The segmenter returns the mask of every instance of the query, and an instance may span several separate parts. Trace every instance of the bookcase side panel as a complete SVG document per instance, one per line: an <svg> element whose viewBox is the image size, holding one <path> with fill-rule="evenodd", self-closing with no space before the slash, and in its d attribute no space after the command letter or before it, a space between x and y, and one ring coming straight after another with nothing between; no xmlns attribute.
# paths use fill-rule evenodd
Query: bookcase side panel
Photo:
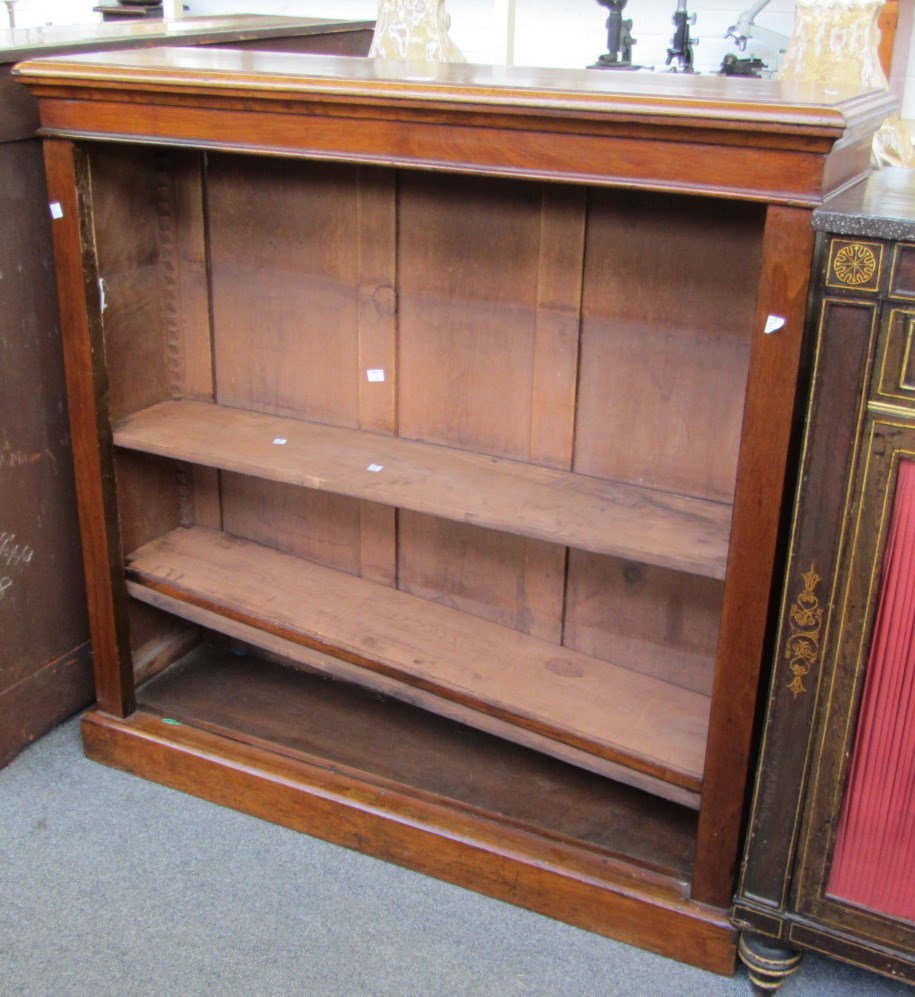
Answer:
<svg viewBox="0 0 915 997"><path fill-rule="evenodd" d="M203 199L202 156L178 150L150 152L138 148L99 146L90 150L95 247L98 264L100 321L103 327L112 423L147 406L172 398L190 397L212 401L212 368ZM117 451L114 458L122 548L125 555L179 525L193 523L218 493L217 476L165 461ZM133 666L137 676L147 676L153 659L168 662L167 643L185 650L194 630L131 599L128 609Z"/></svg>
<svg viewBox="0 0 915 997"><path fill-rule="evenodd" d="M109 393L107 372L102 361L104 353L93 225L93 211L89 165L85 153L66 140L48 140L43 147L50 203L58 208L52 227L70 420L97 700L100 708L115 716L126 716L134 707L126 592L122 572L123 567L108 405Z"/></svg>

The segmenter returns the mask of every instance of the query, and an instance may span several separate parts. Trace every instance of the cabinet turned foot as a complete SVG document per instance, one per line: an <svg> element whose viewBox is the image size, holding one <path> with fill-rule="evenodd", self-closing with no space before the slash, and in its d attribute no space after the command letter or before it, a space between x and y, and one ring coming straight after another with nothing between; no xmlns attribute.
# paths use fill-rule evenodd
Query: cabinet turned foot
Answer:
<svg viewBox="0 0 915 997"><path fill-rule="evenodd" d="M738 953L747 970L754 993L762 994L776 992L788 977L798 969L803 957L801 953L759 935L741 933L738 944Z"/></svg>

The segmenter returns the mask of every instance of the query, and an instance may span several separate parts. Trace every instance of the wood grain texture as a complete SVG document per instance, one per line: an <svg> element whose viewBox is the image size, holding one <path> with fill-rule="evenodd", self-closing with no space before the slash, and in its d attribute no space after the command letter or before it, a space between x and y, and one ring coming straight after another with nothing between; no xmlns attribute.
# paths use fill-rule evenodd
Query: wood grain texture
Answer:
<svg viewBox="0 0 915 997"><path fill-rule="evenodd" d="M94 693L90 647L87 642L36 668L32 667L27 674L14 684L0 688L0 768L8 764L22 749L61 722L93 701Z"/></svg>
<svg viewBox="0 0 915 997"><path fill-rule="evenodd" d="M530 457L532 462L561 470L570 470L572 465L579 364L582 286L584 267L586 213L586 195L582 189L543 186L542 193L535 334L532 370L532 399Z"/></svg>
<svg viewBox="0 0 915 997"><path fill-rule="evenodd" d="M227 617L139 583L127 581L129 594L146 607L171 614L171 621L187 622L207 630L211 639L219 636L233 640L233 652L239 650L265 655L284 666L332 677L345 683L350 698L380 694L406 707L417 708L425 726L441 718L457 722L465 732L482 732L499 738L504 752L510 752L515 745L611 781L617 787L631 787L644 793L645 806L651 813L665 813L663 800L693 813L698 807L699 794L547 737L415 686L410 686L379 672L374 672L328 653L286 639L271 632ZM282 744L301 732L285 718L295 714L298 708L293 702L286 702L284 711L274 711L270 722L277 733L283 732L274 750L282 751ZM621 819L620 814L604 814L603 827L612 827ZM382 730L375 733L383 740L389 736ZM682 820L687 820L686 811L681 811ZM176 660L171 654L168 663Z"/></svg>
<svg viewBox="0 0 915 997"><path fill-rule="evenodd" d="M449 63L437 66L435 75L412 73L403 63L341 58L329 59L295 55L240 53L221 50L193 50L186 52L162 50L64 56L34 64L22 63L16 72L30 85L80 86L89 81L128 85L138 94L144 87L209 92L242 90L254 100L258 95L279 101L299 92L327 100L374 97L407 108L422 100L483 111L486 107L532 112L547 109L570 118L588 112L631 117L666 114L674 123L694 122L710 129L729 130L736 127L785 135L803 147L811 136L837 137L845 129L887 113L894 103L887 96L854 89L827 90L818 85L793 82L723 79L712 76L656 76Z"/></svg>
<svg viewBox="0 0 915 997"><path fill-rule="evenodd" d="M358 282L358 422L359 429L397 435L398 338L397 330L397 178L394 172L361 169L358 176L357 198ZM375 503L362 502L359 509L360 576L392 587L397 583L397 526L395 510Z"/></svg>
<svg viewBox="0 0 915 997"><path fill-rule="evenodd" d="M595 657L624 664L629 668L705 695L711 695L718 637L723 586L721 582L633 562L570 549L563 635L563 645Z"/></svg>
<svg viewBox="0 0 915 997"><path fill-rule="evenodd" d="M550 844L499 822L461 815L450 808L419 799L405 789L378 788L364 779L334 774L331 767L278 757L267 750L236 744L216 734L161 723L161 718L141 713L127 721L116 721L94 712L84 722L84 741L89 757L204 798L372 854L582 927L726 975L733 973L736 944L733 930L722 915L680 899L676 886L666 889L634 878L625 862L619 867L584 850Z"/></svg>
<svg viewBox="0 0 915 997"><path fill-rule="evenodd" d="M122 148L108 146L93 150L90 156L94 249L98 271L100 320L104 333L105 362L118 376L109 379L111 417L117 419L173 396L173 384L181 385L181 351L177 328L166 326L166 306L174 313L175 304L166 293L160 244L161 216L166 210L172 212L170 193L158 183L156 156L139 157ZM122 224L129 216L131 225Z"/></svg>
<svg viewBox="0 0 915 997"><path fill-rule="evenodd" d="M249 150L346 162L557 180L674 191L812 206L827 192L864 175L869 167L869 135L894 106L889 94L855 91L831 93L820 87L775 84L747 87L746 82L706 77L639 78L635 75L465 66L442 68L433 79L398 65L385 67L367 60L195 50L179 53L161 50L153 56L140 53L25 63L17 71L42 100L42 125L49 133L76 136L102 131L125 138L210 148ZM372 127L354 127L354 119L363 120L366 102L372 106Z"/></svg>
<svg viewBox="0 0 915 997"><path fill-rule="evenodd" d="M173 396L210 401L214 400L213 358L204 195L204 160L199 154L180 154L174 151L157 153L155 173L159 279L170 387Z"/></svg>
<svg viewBox="0 0 915 997"><path fill-rule="evenodd" d="M216 400L223 404L353 427L358 427L357 240L357 171L276 160L258 164L257 183L252 183L250 165L238 157L209 156L207 180L214 334Z"/></svg>
<svg viewBox="0 0 915 997"><path fill-rule="evenodd" d="M794 411L813 245L809 215L802 210L773 206L768 208L763 245L763 267L756 309L734 507L730 566L725 587L697 851L692 896L704 902L726 907L731 894L746 788L746 769L752 738L752 726L748 721L755 709L782 509L783 491ZM771 335L763 332L768 315L784 317L786 325Z"/></svg>
<svg viewBox="0 0 915 997"><path fill-rule="evenodd" d="M75 155L72 143L49 140L44 146L49 198L60 203L63 214L52 226L70 420L97 697L101 709L122 717L133 710L134 702L120 536L116 512L116 498L108 406L108 379L100 361L104 354L100 321L98 274L91 262L84 273L84 252L93 242L91 208L88 199L88 170L84 159Z"/></svg>
<svg viewBox="0 0 915 997"><path fill-rule="evenodd" d="M223 485L223 528L230 533L353 575L361 575L361 520L362 502L324 492L227 472L220 472Z"/></svg>
<svg viewBox="0 0 915 997"><path fill-rule="evenodd" d="M51 230L40 143L34 139L0 142L0 207L4 220L4 236L0 245L0 520L0 696L35 677L36 690L44 688L40 675L55 661L89 641L69 433L65 401L65 382L53 269ZM0 738L0 767L12 756L16 728L33 738L42 732L40 717L45 697L37 692L31 705L24 694L18 702L21 714ZM81 686L91 700L91 669L87 654L80 661L85 670ZM0 127L15 111L0 93ZM60 718L56 705L48 701L50 727Z"/></svg>
<svg viewBox="0 0 915 997"><path fill-rule="evenodd" d="M411 785L419 797L453 804L465 813L494 818L547 839L586 846L615 866L625 854L637 869L636 879L682 892L689 877L696 815L680 807L585 771L402 702L301 667L293 667L234 641L230 650L218 641L200 644L173 667L143 688L139 707L204 730L226 734L253 746L268 747L285 757L333 764L337 772L358 775L379 785ZM630 827L639 829L639 843L634 849L627 840ZM340 729L348 730L348 738L339 738Z"/></svg>
<svg viewBox="0 0 915 997"><path fill-rule="evenodd" d="M335 572L224 534L197 528L175 531L132 554L128 570L130 579L214 612L313 647L577 747L684 788L697 790L704 757L707 698L555 646L440 606Z"/></svg>
<svg viewBox="0 0 915 997"><path fill-rule="evenodd" d="M292 420L232 408L191 402L169 402L118 422L114 436L118 446L391 505L603 553L626 556L711 577L723 577L726 562L729 506L675 495L414 441Z"/></svg>
<svg viewBox="0 0 915 997"><path fill-rule="evenodd" d="M401 436L524 461L530 453L531 389L536 316L541 215L540 195L536 186L475 178L454 178L444 185L436 175L402 174L399 216L399 370L398 423Z"/></svg>
<svg viewBox="0 0 915 997"><path fill-rule="evenodd" d="M400 511L398 517L399 589L559 645L561 641L566 549L559 546L425 515Z"/></svg>
<svg viewBox="0 0 915 997"><path fill-rule="evenodd" d="M726 212L713 211L707 201L697 198L673 198L641 193L592 192L590 203L583 299L581 376L574 467L579 472L719 501L730 501L733 496L749 349L759 271L762 210L753 205L734 206Z"/></svg>
<svg viewBox="0 0 915 997"><path fill-rule="evenodd" d="M180 105L156 107L132 102L126 116L123 103L113 100L88 107L76 101L54 100L43 103L42 128L49 134L84 139L104 130L123 139L244 153L258 146L272 155L338 163L439 170L496 177L569 182L627 189L635 185L649 190L814 207L825 193L861 178L869 170L868 140L843 148L834 161L825 159L833 137L815 140L818 147L772 151L719 143L719 135L686 136L678 147L667 133L655 138L640 133L645 126L623 125L635 135L598 134L590 120L582 127L584 134L567 134L566 122L557 125L552 117L545 123L548 130L519 130L507 144L502 120L488 128L460 123L438 124L422 120L406 129L400 120L378 122L371 130L356 127L360 115L355 109L335 119L319 114L308 117L308 104L299 115L269 109L255 116L238 109L234 97L210 100L206 112Z"/></svg>
<svg viewBox="0 0 915 997"><path fill-rule="evenodd" d="M379 784L413 786L418 796L442 802L450 801L464 812L494 818L557 841L582 844L616 864L624 854L638 869L637 878L670 886L675 881L683 891L691 870L696 815L649 795L589 773L389 697L268 658L234 641L231 650L214 643L202 644L141 691L141 707L201 729L225 733L254 746L273 746L277 753L304 760L331 760L337 771L358 774ZM630 841L632 829L637 829L638 842Z"/></svg>
<svg viewBox="0 0 915 997"><path fill-rule="evenodd" d="M397 431L398 336L397 217L397 176L395 172L363 169L358 172L356 183L356 240L358 356L357 362L359 429L391 434Z"/></svg>
<svg viewBox="0 0 915 997"><path fill-rule="evenodd" d="M400 185L399 242L399 328L400 362L398 427L402 436L470 451L570 468L577 365L577 334L585 203L580 192L555 192L533 185L454 178L445 187L437 177L403 175ZM399 517L398 585L404 589L558 643L561 635L565 554L561 536L555 544L532 543L402 511ZM460 485L462 503L487 484L481 480ZM510 500L514 517L525 498L518 492ZM484 515L480 525L497 526Z"/></svg>

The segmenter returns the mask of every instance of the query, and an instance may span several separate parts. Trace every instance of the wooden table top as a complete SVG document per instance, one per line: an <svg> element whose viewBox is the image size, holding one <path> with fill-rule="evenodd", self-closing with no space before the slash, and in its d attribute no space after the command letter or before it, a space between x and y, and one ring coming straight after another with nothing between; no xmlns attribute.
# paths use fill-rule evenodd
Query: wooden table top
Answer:
<svg viewBox="0 0 915 997"><path fill-rule="evenodd" d="M323 33L333 30L371 30L374 26L374 21L348 21L337 19L244 14L206 17L188 17L177 20L134 20L116 23L98 23L12 29L0 31L0 64L57 53L133 47L169 39L193 38L198 41L236 41L250 38Z"/></svg>

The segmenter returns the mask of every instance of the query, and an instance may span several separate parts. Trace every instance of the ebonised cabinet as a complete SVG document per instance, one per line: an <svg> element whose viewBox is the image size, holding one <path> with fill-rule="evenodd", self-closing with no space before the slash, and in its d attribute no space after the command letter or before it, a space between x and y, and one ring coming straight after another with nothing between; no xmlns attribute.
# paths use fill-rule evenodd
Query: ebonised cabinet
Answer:
<svg viewBox="0 0 915 997"><path fill-rule="evenodd" d="M729 921L751 734L796 396L813 239L809 216L825 192L868 172L870 135L890 105L886 95L742 81L436 66L196 50L33 61L18 70L40 102L50 188L99 702L82 727L90 757L722 973L734 969L735 936Z"/></svg>
<svg viewBox="0 0 915 997"><path fill-rule="evenodd" d="M818 236L816 306L811 312L812 383L780 626L747 846L735 909L735 922L745 931L740 951L753 972L772 988L798 965L801 950L812 949L915 983L915 671L912 605L915 497L915 351L915 185L910 171L886 169L828 202L814 215Z"/></svg>

